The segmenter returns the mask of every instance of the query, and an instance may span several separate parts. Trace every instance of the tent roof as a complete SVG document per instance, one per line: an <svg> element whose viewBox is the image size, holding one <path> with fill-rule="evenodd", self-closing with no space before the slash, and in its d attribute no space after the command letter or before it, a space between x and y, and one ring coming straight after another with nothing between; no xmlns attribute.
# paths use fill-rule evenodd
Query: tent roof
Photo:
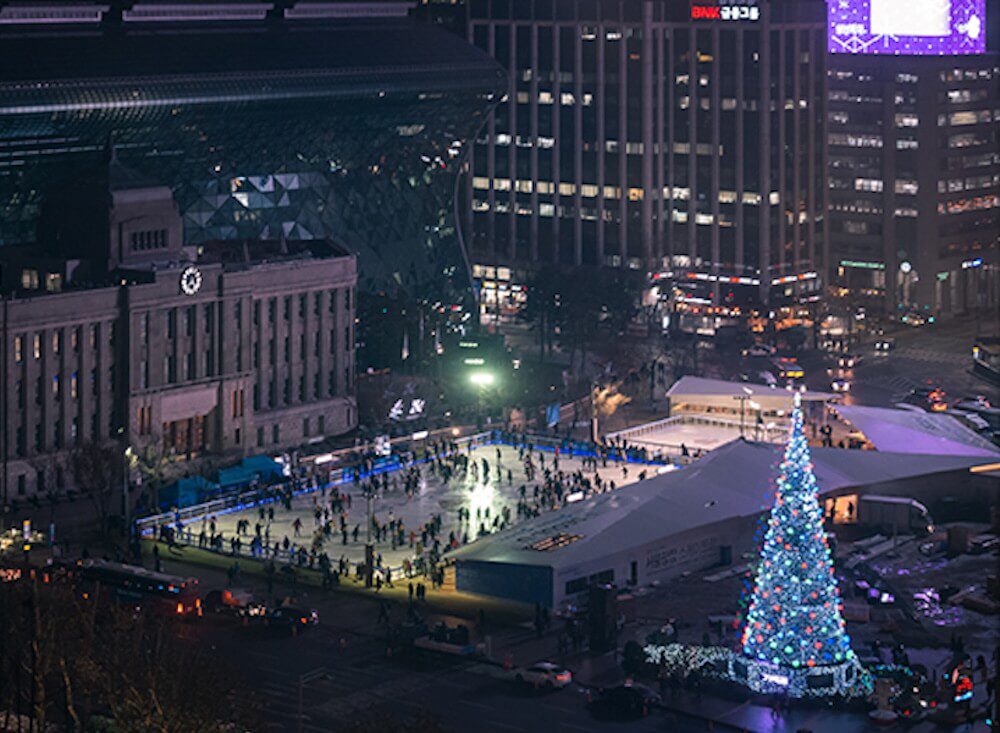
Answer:
<svg viewBox="0 0 1000 733"><path fill-rule="evenodd" d="M686 397L713 397L720 398L743 397L747 395L746 390L751 390L753 399L766 398L775 398L787 402L790 411L794 392L790 390L769 387L766 385L689 376L683 376L667 391L667 396L674 399ZM822 392L807 391L802 393L802 401L825 401L833 399L838 395Z"/></svg>
<svg viewBox="0 0 1000 733"><path fill-rule="evenodd" d="M772 507L774 496L774 484L784 446L736 439L686 467L588 499L526 521L500 533L488 535L452 553L455 559L564 567L599 559L609 553L653 542L681 532L741 516L753 516ZM969 456L920 456L828 448L812 448L813 467L821 493L880 482L968 468L984 461ZM531 545L564 534L565 545L551 551L532 549Z"/></svg>
<svg viewBox="0 0 1000 733"><path fill-rule="evenodd" d="M986 457L996 459L1000 456L1000 451L993 444L962 424L952 416L895 409L843 405L836 407L837 412L863 434L880 451L910 454Z"/></svg>

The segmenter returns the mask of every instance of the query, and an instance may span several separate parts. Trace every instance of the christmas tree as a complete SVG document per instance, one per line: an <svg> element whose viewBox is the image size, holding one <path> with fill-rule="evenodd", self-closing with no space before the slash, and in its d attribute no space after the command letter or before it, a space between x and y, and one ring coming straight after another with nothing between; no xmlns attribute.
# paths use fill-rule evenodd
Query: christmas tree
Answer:
<svg viewBox="0 0 1000 733"><path fill-rule="evenodd" d="M750 668L747 679L751 687L760 691L784 691L794 696L845 693L858 685L860 668L852 650L841 613L841 603L826 535L807 441L804 434L800 398L796 394L790 435L777 481L777 492L764 539L752 597L742 639L742 649Z"/></svg>

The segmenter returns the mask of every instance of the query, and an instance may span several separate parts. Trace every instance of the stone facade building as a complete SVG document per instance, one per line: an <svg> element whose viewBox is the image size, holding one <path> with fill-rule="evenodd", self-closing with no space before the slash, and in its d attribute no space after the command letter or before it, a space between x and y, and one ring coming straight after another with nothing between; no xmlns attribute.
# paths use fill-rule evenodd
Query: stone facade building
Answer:
<svg viewBox="0 0 1000 733"><path fill-rule="evenodd" d="M230 241L184 246L180 214L168 188L147 183L112 161L107 176L84 187L91 193L68 200L54 195L39 228L39 243L29 248L5 247L0 254L2 272L0 433L3 467L0 497L5 501L70 488L69 456L75 447L89 441L114 441L122 447L153 448L178 461L210 454L235 458L254 453L279 451L320 436L341 434L357 426L354 360L356 258L329 241Z"/></svg>

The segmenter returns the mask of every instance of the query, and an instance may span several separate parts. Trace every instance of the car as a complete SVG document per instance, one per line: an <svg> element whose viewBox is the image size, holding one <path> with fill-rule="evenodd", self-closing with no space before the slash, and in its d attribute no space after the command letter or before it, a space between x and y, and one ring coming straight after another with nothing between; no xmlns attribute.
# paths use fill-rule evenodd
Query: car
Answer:
<svg viewBox="0 0 1000 733"><path fill-rule="evenodd" d="M274 629L291 631L295 628L302 630L307 629L319 623L318 613L314 610L310 610L291 606L279 606L267 611L265 617L267 626Z"/></svg>
<svg viewBox="0 0 1000 733"><path fill-rule="evenodd" d="M851 382L844 378L833 379L831 387L834 392L841 392L841 393L850 391L851 387Z"/></svg>
<svg viewBox="0 0 1000 733"><path fill-rule="evenodd" d="M969 396L960 401L956 406L962 409L977 410L988 410L992 408L992 406L988 398L983 395L975 395L973 396Z"/></svg>
<svg viewBox="0 0 1000 733"><path fill-rule="evenodd" d="M650 688L640 684L627 683L617 687L598 690L597 695L592 697L588 705L592 714L596 717L601 717L627 720L647 716L655 705L659 703L660 699L659 695Z"/></svg>
<svg viewBox="0 0 1000 733"><path fill-rule="evenodd" d="M548 661L540 661L528 667L513 669L512 677L515 681L532 685L539 688L554 689L561 689L569 685L572 681L572 673L565 668Z"/></svg>
<svg viewBox="0 0 1000 733"><path fill-rule="evenodd" d="M230 614L239 615L243 610L252 605L254 601L252 592L246 589L227 588L209 591L205 598L204 607L209 613Z"/></svg>
<svg viewBox="0 0 1000 733"><path fill-rule="evenodd" d="M887 337L880 337L874 341L874 350L877 355L886 356L895 348L895 339Z"/></svg>
<svg viewBox="0 0 1000 733"><path fill-rule="evenodd" d="M860 364L862 360L862 356L859 354L846 354L840 356L838 359L838 366L845 369L852 369Z"/></svg>
<svg viewBox="0 0 1000 733"><path fill-rule="evenodd" d="M765 384L770 387L776 387L778 383L776 378L771 372L767 371L761 371L758 375L763 382Z"/></svg>
<svg viewBox="0 0 1000 733"><path fill-rule="evenodd" d="M743 351L744 356L761 357L765 357L773 355L776 351L774 347L766 344L755 344Z"/></svg>
<svg viewBox="0 0 1000 733"><path fill-rule="evenodd" d="M937 412L942 412L948 409L948 403L946 397L946 393L938 387L931 386L929 387L918 387L911 390L910 394L905 398L905 402L916 405L930 411Z"/></svg>
<svg viewBox="0 0 1000 733"><path fill-rule="evenodd" d="M928 316L916 310L910 310L900 316L900 321L905 324L914 327L918 327L935 322L935 316Z"/></svg>
<svg viewBox="0 0 1000 733"><path fill-rule="evenodd" d="M979 415L973 412L964 411L959 409L947 409L946 414L956 417L961 422L965 422L974 430L978 432L986 431L990 431L990 423Z"/></svg>

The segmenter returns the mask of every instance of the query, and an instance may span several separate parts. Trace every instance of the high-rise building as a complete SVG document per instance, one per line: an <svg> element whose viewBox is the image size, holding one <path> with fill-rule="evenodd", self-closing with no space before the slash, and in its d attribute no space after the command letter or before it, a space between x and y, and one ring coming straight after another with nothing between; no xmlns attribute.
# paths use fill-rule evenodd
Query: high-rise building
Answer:
<svg viewBox="0 0 1000 733"><path fill-rule="evenodd" d="M490 59L450 32L409 20L406 2L203 2L159 3L116 0L103 4L53 2L2 5L0 14L0 245L31 241L47 189L94 164L111 139L122 162L169 185L179 205L187 245L220 239L333 238L358 255L360 294L448 305L472 302L471 279L455 223L455 184L467 144L506 85L502 70Z"/></svg>
<svg viewBox="0 0 1000 733"><path fill-rule="evenodd" d="M825 109L826 10L822 0L696 0L672 3L655 0L582 0L578 2L471 0L467 37L509 71L506 98L489 117L474 147L466 190L465 236L476 271L490 273L545 264L600 265L673 273L681 305L737 308L788 303L818 293L826 260Z"/></svg>
<svg viewBox="0 0 1000 733"><path fill-rule="evenodd" d="M1000 229L1000 57L987 43L986 30L990 25L984 0L922 0L922 12L889 13L885 4L849 1L830 5L828 142L829 146L830 246L835 285L854 304L868 303L901 317L923 319L983 309L994 313L1000 300L1000 263L997 252Z"/></svg>

